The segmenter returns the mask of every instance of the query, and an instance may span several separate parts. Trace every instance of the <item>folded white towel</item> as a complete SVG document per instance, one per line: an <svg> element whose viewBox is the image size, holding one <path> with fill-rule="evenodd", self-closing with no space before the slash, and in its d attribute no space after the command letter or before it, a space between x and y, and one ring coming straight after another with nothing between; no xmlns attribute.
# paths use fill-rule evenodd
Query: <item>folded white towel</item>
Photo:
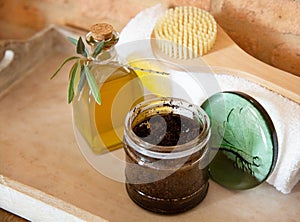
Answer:
<svg viewBox="0 0 300 222"><path fill-rule="evenodd" d="M214 76L216 80L217 80L222 91L229 90L235 90L247 93L261 103L268 113L273 121L278 137L279 150L277 163L273 172L267 180L267 182L283 193L290 193L292 189L300 180L300 151L299 147L300 141L300 105L289 100L257 84L235 76L230 75L230 70L223 69L224 71ZM160 5L156 5L156 6L143 10L125 26L120 35L120 40L118 44L140 40L151 39L151 33L158 18L165 9ZM191 79L187 78L183 81L181 77L180 81L183 86L191 90L193 84ZM201 98L197 98L198 103Z"/></svg>

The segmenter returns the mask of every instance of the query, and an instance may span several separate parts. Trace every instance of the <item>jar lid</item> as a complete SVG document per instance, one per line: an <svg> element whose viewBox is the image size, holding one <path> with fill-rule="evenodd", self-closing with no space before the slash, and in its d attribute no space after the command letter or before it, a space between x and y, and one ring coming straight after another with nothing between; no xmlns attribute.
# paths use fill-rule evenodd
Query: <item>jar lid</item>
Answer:
<svg viewBox="0 0 300 222"><path fill-rule="evenodd" d="M228 91L215 94L206 100L201 107L205 110L209 117L211 122L211 136L210 143L212 160L209 165L210 177L219 184L230 189L247 189L255 187L265 181L274 169L277 160L278 152L278 146L277 135L272 120L262 105L250 96L241 92L230 92Z"/></svg>

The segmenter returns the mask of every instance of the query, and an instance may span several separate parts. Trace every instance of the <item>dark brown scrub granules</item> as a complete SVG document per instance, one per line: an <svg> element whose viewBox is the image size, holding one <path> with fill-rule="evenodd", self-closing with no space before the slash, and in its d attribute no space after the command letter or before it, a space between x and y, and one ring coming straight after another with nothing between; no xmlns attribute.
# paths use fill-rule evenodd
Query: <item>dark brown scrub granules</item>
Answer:
<svg viewBox="0 0 300 222"><path fill-rule="evenodd" d="M127 163L125 171L126 179L126 189L131 199L140 206L148 210L159 213L170 214L183 212L197 205L206 195L208 188L208 171L206 163L204 168L202 168L199 161L206 151L205 147L195 152L190 155L177 158L160 158L152 157L139 153L127 144L126 139L124 139L124 147L126 154L126 161ZM190 148L184 146L199 136L203 130L202 124L194 119L170 112L170 113L155 114L146 118L132 126L133 133L143 141L152 145L149 150L158 153L168 153L173 154Z"/></svg>
<svg viewBox="0 0 300 222"><path fill-rule="evenodd" d="M139 137L146 142L150 143L154 145L163 146L174 146L184 144L196 138L200 134L202 130L200 125L194 120L177 114L170 113L168 114L156 114L150 117L149 117L133 127L133 132Z"/></svg>

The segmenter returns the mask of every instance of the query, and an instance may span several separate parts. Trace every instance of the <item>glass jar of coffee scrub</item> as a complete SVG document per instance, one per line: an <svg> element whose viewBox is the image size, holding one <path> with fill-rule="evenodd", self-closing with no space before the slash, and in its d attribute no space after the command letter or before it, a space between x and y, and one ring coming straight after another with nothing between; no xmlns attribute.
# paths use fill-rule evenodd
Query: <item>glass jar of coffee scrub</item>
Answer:
<svg viewBox="0 0 300 222"><path fill-rule="evenodd" d="M125 126L123 143L126 156L126 164L125 171L127 192L130 198L138 205L148 210L158 213L169 214L179 213L194 207L202 201L207 193L209 176L208 172L209 156L208 141L210 137L210 124L209 117L200 107L183 100L174 98L158 98L142 102L134 107L128 114L125 120Z"/></svg>

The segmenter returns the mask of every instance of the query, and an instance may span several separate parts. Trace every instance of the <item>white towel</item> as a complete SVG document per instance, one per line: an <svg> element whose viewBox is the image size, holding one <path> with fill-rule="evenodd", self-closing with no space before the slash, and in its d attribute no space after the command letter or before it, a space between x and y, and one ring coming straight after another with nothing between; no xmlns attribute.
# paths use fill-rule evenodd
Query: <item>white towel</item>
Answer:
<svg viewBox="0 0 300 222"><path fill-rule="evenodd" d="M215 75L216 78L222 91L229 90L235 90L247 93L261 103L269 114L274 124L278 137L279 150L277 163L273 172L266 181L272 185L278 190L286 194L291 192L293 188L300 180L300 105L292 101L257 84L235 76L230 75L230 70ZM138 14L125 26L120 35L120 40L118 44L122 44L128 42L132 42L138 40L145 40L151 38L151 33L158 18L165 9L160 5L155 6L144 10ZM187 78L183 82L181 77L179 81L188 88L191 88L192 80Z"/></svg>

